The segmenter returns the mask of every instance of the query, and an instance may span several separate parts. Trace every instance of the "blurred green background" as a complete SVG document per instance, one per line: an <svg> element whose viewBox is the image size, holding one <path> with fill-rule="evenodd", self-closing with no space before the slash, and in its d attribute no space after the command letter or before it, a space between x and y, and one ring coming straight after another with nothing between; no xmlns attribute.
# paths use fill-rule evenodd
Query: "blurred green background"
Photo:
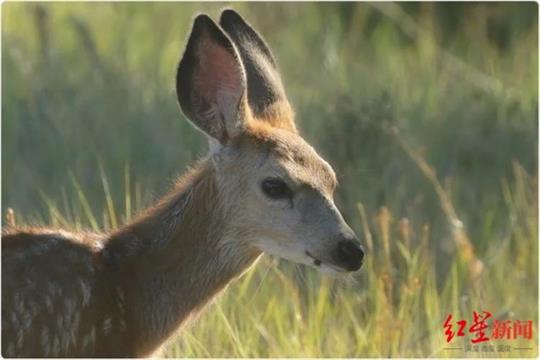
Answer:
<svg viewBox="0 0 540 360"><path fill-rule="evenodd" d="M224 317L213 311L166 354L189 356L408 356L447 355L436 350L444 339L440 328L450 303L456 312L492 306L491 311L537 319L537 284L538 4L532 3L26 3L2 4L2 213L13 207L18 222L107 229L130 218L133 213L166 192L172 181L206 151L206 139L187 122L177 107L174 83L176 68L195 13L205 12L217 19L221 8L232 6L264 35L277 58L302 133L334 167L341 184L335 199L352 225L370 243L371 261L352 283L323 279L304 269L297 272L267 259L239 285L246 292L226 296L218 306ZM303 295L298 299L301 316L287 321L287 305L270 311L265 289L283 273L291 273ZM254 327L235 329L225 319L235 318L248 301L265 314L283 322L313 320L309 325L283 329L272 342L265 337L263 316L246 321ZM432 303L432 314L409 320L430 335L410 338L402 334L375 337L378 327L388 327L384 316L425 312ZM346 297L354 310L345 314L331 313L340 302L325 302L321 319L308 317L311 297L318 299L325 288L329 296ZM334 324L336 333L344 336L325 345L310 326L327 316L346 321ZM471 258L459 249L461 235L486 267L481 281L471 282ZM425 277L434 279L421 293L411 293L410 308L401 303L403 284ZM206 339L204 334L211 329L221 341ZM534 356L535 351L513 352L510 356ZM378 280L390 276L392 291ZM242 343L248 335L256 337L251 347ZM460 303L464 296L478 296L467 304ZM260 303L253 299L253 287L261 296ZM386 311L379 307L388 300Z"/></svg>

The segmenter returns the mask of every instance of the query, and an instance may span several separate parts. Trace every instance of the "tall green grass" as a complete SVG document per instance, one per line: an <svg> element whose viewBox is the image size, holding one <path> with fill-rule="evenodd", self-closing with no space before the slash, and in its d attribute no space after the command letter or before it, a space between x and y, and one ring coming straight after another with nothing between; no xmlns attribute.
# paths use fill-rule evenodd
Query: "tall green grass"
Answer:
<svg viewBox="0 0 540 360"><path fill-rule="evenodd" d="M535 3L466 4L402 3L271 3L7 3L2 5L2 210L13 208L17 222L106 230L130 220L131 216L163 194L171 181L207 149L204 138L180 115L174 93L174 74L194 13L204 11L215 17L223 6L233 6L264 35L277 57L302 133L334 167L341 182L335 200L370 250L363 271L345 279L327 279L314 272L266 257L164 351L167 356L476 356L446 350L442 325L448 313L471 320L473 310L488 310L502 318L537 319L538 287L537 199L538 89L538 9ZM536 355L536 340L531 351L512 351L509 356Z"/></svg>

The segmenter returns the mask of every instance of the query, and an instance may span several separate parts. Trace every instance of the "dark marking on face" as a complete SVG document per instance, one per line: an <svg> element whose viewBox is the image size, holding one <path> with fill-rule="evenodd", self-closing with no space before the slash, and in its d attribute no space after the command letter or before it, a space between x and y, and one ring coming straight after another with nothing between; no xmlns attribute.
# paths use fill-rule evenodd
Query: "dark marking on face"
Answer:
<svg viewBox="0 0 540 360"><path fill-rule="evenodd" d="M220 120L222 124L222 128L225 129L226 129L226 120L224 114L220 111L218 114ZM223 142L227 142L229 139L229 137L226 131L225 130L222 136L223 136Z"/></svg>
<svg viewBox="0 0 540 360"><path fill-rule="evenodd" d="M313 256L310 252L306 250L305 253L308 256L313 259L313 261L314 265L318 267L319 266L323 263L318 259Z"/></svg>
<svg viewBox="0 0 540 360"><path fill-rule="evenodd" d="M289 200L291 210L292 209L294 208L294 202L293 200L294 194L293 197L292 196Z"/></svg>

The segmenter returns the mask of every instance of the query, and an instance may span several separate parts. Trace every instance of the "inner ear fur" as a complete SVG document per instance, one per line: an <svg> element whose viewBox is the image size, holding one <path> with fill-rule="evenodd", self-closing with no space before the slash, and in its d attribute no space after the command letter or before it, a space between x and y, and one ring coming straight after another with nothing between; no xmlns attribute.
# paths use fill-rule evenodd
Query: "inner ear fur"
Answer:
<svg viewBox="0 0 540 360"><path fill-rule="evenodd" d="M208 15L200 15L195 18L192 30L183 55L178 67L176 81L177 96L181 109L194 125L209 136L223 143L242 132L247 121L248 108L246 97L247 80L240 56L231 40Z"/></svg>

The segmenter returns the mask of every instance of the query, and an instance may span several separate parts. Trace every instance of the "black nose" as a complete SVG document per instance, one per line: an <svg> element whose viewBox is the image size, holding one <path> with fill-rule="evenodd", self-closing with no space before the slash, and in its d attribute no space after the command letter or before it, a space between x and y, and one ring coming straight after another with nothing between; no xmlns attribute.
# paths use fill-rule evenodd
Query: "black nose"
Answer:
<svg viewBox="0 0 540 360"><path fill-rule="evenodd" d="M344 267L346 269L350 271L355 271L359 269L362 265L364 254L362 246L356 242L351 240L343 240L338 243L338 247L337 252L339 261Z"/></svg>

